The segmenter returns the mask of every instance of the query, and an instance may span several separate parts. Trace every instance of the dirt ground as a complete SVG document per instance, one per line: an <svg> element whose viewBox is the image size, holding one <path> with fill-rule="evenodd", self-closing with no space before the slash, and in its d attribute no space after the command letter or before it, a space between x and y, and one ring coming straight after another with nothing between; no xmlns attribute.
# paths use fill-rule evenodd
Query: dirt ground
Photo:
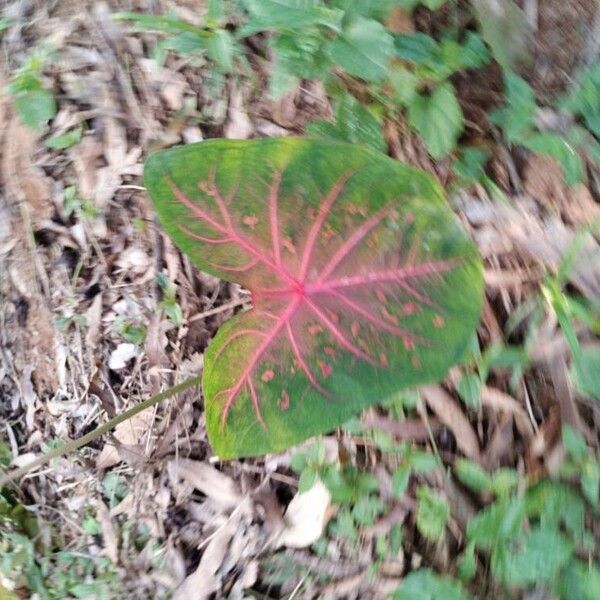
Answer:
<svg viewBox="0 0 600 600"><path fill-rule="evenodd" d="M298 135L311 118L331 116L330 102L319 84L307 83L275 103L259 87L230 77L220 85L212 81L203 66L172 56L162 68L148 55L156 36L137 33L109 16L116 10L170 11L193 21L196 4L193 0L15 1L5 4L17 23L2 36L0 84L0 423L18 467L37 457L51 440L78 437L147 397L202 370L203 352L220 325L233 314L250 306L245 290L201 272L177 250L159 226L141 180L143 159L153 149L215 137L240 138ZM367 575L374 551L374 533L366 531L355 549L332 543L325 559L284 542L291 525L282 515L297 490L297 477L290 469L291 453L259 459L217 462L206 439L201 392L196 388L145 411L72 457L57 460L20 482L21 500L62 538L65 547L109 560L119 579L119 598L189 598L199 586L218 597L241 598L249 588L259 597L284 597L301 584L303 568L318 576L301 597L384 599L399 585L405 565L425 561L442 569L453 560L452 546L430 548L414 534L414 506L393 500L379 528L405 522L410 550L383 564L374 579ZM477 243L485 263L486 302L478 332L482 347L498 342L519 343L524 331L505 334L508 316L536 293L545 272L554 270L579 227L599 217L597 178L568 189L557 165L548 158L497 155L491 170L510 203L491 198L482 186L457 193L450 201ZM600 431L600 407L579 401L568 378L568 352L553 315L546 312L533 353L533 364L517 394L509 394L508 373L496 371L483 389L481 412L469 414L456 397L457 371L425 392L427 412L443 456L460 452L490 468L510 464L534 474L552 470L556 459L559 422L570 423L595 445ZM22 124L4 90L12 71L42 39L55 48L43 74L60 105L50 135L84 125L82 141L65 151L45 147L43 136ZM570 33L593 18L592 3L539 2L539 32L535 56L535 85L548 94L564 86L586 44L555 38L565 19L571 19ZM355 456L378 476L383 493L389 488L391 470L359 436L333 433L325 438L329 454ZM600 298L600 246L591 234L570 275L570 286L587 298ZM429 170L445 182L448 164L432 164L417 140L391 124L385 130L392 155ZM427 440L423 420L403 427L382 409L371 409L362 417L400 439ZM183 319L178 327L167 315L156 274L164 272L175 285ZM451 490L450 504L472 513L472 501L457 489ZM292 562L301 567L277 583L269 574ZM82 525L93 513L101 530L90 534ZM75 210L64 201L71 185L80 201ZM143 342L127 341L139 331Z"/></svg>

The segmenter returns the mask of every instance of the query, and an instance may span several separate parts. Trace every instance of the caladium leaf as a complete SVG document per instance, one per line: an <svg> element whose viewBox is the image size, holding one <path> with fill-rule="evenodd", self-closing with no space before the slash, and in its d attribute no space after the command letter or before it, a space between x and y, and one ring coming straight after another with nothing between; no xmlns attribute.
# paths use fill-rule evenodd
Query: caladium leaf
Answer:
<svg viewBox="0 0 600 600"><path fill-rule="evenodd" d="M386 399L404 387L439 379L464 353L478 319L482 301L482 271L477 252L444 201L442 191L430 176L366 148L335 142L290 138L246 141L214 140L158 152L147 160L144 180L167 232L201 269L250 289L254 308L233 317L221 327L205 354L203 384L207 430L215 452L223 459L279 451L311 436L331 430L367 406Z"/></svg>

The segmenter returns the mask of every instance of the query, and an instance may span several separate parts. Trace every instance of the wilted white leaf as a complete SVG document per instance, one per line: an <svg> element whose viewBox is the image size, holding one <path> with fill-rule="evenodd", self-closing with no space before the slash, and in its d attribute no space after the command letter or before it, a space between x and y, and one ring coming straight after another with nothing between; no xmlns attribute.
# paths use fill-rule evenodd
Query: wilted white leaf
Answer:
<svg viewBox="0 0 600 600"><path fill-rule="evenodd" d="M108 365L111 370L118 370L124 368L129 360L137 356L137 345L130 343L122 343L117 346L117 348L111 352Z"/></svg>
<svg viewBox="0 0 600 600"><path fill-rule="evenodd" d="M318 479L312 487L306 492L296 494L290 503L284 517L286 526L281 533L278 540L280 545L296 548L308 547L319 539L324 529L326 522L331 499L329 491L322 481Z"/></svg>

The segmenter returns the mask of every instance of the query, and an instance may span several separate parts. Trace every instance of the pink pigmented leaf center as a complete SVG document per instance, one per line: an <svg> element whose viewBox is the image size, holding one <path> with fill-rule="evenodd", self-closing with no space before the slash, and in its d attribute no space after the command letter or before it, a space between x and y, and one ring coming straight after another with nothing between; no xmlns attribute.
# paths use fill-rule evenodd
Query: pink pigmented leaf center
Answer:
<svg viewBox="0 0 600 600"><path fill-rule="evenodd" d="M323 263L323 246L337 234L328 222L353 173L347 172L340 176L323 198L306 233L297 263L290 262L296 258L295 247L284 232L279 212L282 172L276 171L267 185L266 209L268 213L267 241L260 241L260 218L252 214L251 235L237 227L230 206L238 191L235 187L224 197L216 182L216 170L212 169L207 180L197 186L211 201L202 203L192 200L171 179L166 180L176 199L202 227L202 233L195 232L193 221L177 225L181 232L213 249L216 257L210 264L217 271L246 277L255 305L254 314L264 318L261 326L234 330L221 344L213 359L223 358L225 352L246 337L249 350L242 368L231 386L218 392L216 398L221 399L221 427L225 427L231 409L242 393L246 393L252 404L258 422L264 428L259 391L261 387L277 383L276 369L261 366L278 343L276 354L283 356L280 344L285 344L293 364L292 370L302 375L309 386L328 399L334 396L327 383L335 372L335 360L344 355L354 360L364 361L380 369L388 367L390 360L383 347L371 347L362 336L371 335L371 341L381 335L398 337L406 350L429 345L428 340L401 326L401 319L418 311L419 305L436 306L420 285L421 280L439 276L455 268L461 263L460 259L417 262L415 243L406 254L403 263L393 262L367 270L363 260L363 272L353 274L351 268L363 256L376 256L377 242L376 232L391 218L398 216L393 202L370 216L354 211L353 218L359 221L346 238L332 247ZM324 358L315 358L313 349L324 341ZM439 314L435 321L436 327L442 327L445 321ZM267 286L250 284L258 280L272 282ZM289 407L288 400L279 402L281 409ZM241 221L250 226L247 215ZM269 276L259 279L257 273ZM390 312L395 305L399 312Z"/></svg>

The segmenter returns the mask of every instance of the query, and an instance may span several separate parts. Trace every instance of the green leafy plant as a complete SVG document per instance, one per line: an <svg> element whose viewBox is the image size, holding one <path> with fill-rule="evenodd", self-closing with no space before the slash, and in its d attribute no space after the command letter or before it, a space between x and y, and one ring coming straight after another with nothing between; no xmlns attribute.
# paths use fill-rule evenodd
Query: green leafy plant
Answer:
<svg viewBox="0 0 600 600"><path fill-rule="evenodd" d="M63 204L64 213L66 217L73 215L80 219L93 219L99 215L99 210L93 203L78 196L76 186L71 185L64 188L63 199L64 197Z"/></svg>
<svg viewBox="0 0 600 600"><path fill-rule="evenodd" d="M132 12L120 12L113 15L113 19L131 21L136 31L156 32L164 35L163 39L156 44L154 51L154 57L159 64L163 64L168 50L180 55L186 55L202 57L206 56L213 62L217 69L223 73L232 73L235 69L235 61L240 59L242 53L235 39L226 27L229 15L226 9L231 3L210 0L202 19L203 25L197 26L170 15L158 16Z"/></svg>
<svg viewBox="0 0 600 600"><path fill-rule="evenodd" d="M146 327L142 324L138 324L134 321L130 320L127 317L121 316L116 319L114 327L117 332L127 341L136 344L140 344L144 341L147 332Z"/></svg>
<svg viewBox="0 0 600 600"><path fill-rule="evenodd" d="M409 574L404 580L402 584L393 596L393 600L469 600L471 597L467 592L463 590L461 585L448 577L439 576L429 569L420 569Z"/></svg>
<svg viewBox="0 0 600 600"><path fill-rule="evenodd" d="M284 95L293 88L300 79L328 79L335 65L349 74L369 82L380 82L385 79L389 62L393 54L393 37L378 20L391 6L392 2L381 2L382 6L369 2L349 2L345 0L337 0L327 4L318 0L242 0L241 3L248 13L249 19L237 34L242 38L262 31L269 31L277 34L269 39L269 47L276 57L275 65L269 84L271 94L276 98Z"/></svg>
<svg viewBox="0 0 600 600"><path fill-rule="evenodd" d="M55 149L65 149L76 145L81 139L83 132L83 127L79 126L61 134L55 135L49 138L44 142L47 147Z"/></svg>
<svg viewBox="0 0 600 600"><path fill-rule="evenodd" d="M545 310L549 308L555 315L570 351L572 360L570 373L573 382L581 394L600 400L599 388L600 356L597 344L580 344L577 329L583 325L596 334L600 334L600 303L594 299L589 299L569 290L567 285L576 258L580 256L590 233L597 230L598 224L592 223L579 231L567 247L555 273L546 275L540 287L540 292L517 309L510 317L507 326L509 334L519 325L527 321L526 334L523 349L507 348L505 352L492 345L486 352L486 356L490 361L487 369L503 361L513 368L513 383L522 375L524 367L530 362L528 356L531 346L535 343L540 322ZM500 353L497 358L494 353Z"/></svg>
<svg viewBox="0 0 600 600"><path fill-rule="evenodd" d="M481 68L489 61L490 55L484 42L476 33L468 32L461 44L450 36L439 41L422 33L415 33L408 35L396 35L394 43L396 56L404 61L404 65L395 66L389 74L397 102L407 108L408 120L412 128L421 135L430 154L435 158L441 158L455 147L463 127L463 114L454 89L449 79L456 71Z"/></svg>
<svg viewBox="0 0 600 600"><path fill-rule="evenodd" d="M380 120L374 113L364 106L350 94L344 94L337 101L335 111L335 122L319 119L312 121L306 128L306 133L312 137L336 140L362 144L380 152L386 152L387 146L382 133Z"/></svg>
<svg viewBox="0 0 600 600"><path fill-rule="evenodd" d="M576 549L583 551L589 546L590 539L584 528L584 505L580 496L565 484L548 480L543 480L527 489L524 494L503 496L475 516L469 523L467 529L467 541L475 547L490 553L492 574L502 583L513 586L524 587L534 584L546 583L558 590L566 587L565 578L574 577L573 573L577 573L578 585L588 590L577 598L593 598L591 584L597 580L598 572L595 566L584 567L576 558ZM562 595L558 596L569 600L576 596Z"/></svg>
<svg viewBox="0 0 600 600"><path fill-rule="evenodd" d="M13 104L23 123L32 128L40 130L44 128L49 120L55 116L57 111L56 102L52 93L45 87L41 76L44 65L48 58L47 49L39 48L29 55L22 66L13 73L10 82L7 87L7 91L13 96Z"/></svg>
<svg viewBox="0 0 600 600"><path fill-rule="evenodd" d="M160 302L159 307L165 310L166 314L173 324L179 327L183 321L183 315L181 307L178 303L176 295L177 291L176 287L163 272L157 274L157 282L163 294L163 300Z"/></svg>
<svg viewBox="0 0 600 600"><path fill-rule="evenodd" d="M211 141L155 153L145 164L145 182L164 227L178 245L202 269L250 288L255 308L232 319L222 327L206 353L203 378L207 428L215 451L223 458L276 451L337 426L364 407L382 401L404 387L438 379L464 352L481 309L481 264L473 246L443 201L442 193L429 176L369 150L338 143L290 138L254 141Z"/></svg>
<svg viewBox="0 0 600 600"><path fill-rule="evenodd" d="M564 115L567 124L556 130L552 130L539 124L539 108L532 89L525 80L511 72L505 72L506 106L493 112L489 118L502 129L506 141L511 145L518 144L535 153L547 155L557 160L562 167L566 183L570 185L580 182L583 177L584 165L582 155L600 164L600 144L593 134L598 135L597 127L600 120L600 68L586 70L581 73L577 87L557 103L562 110L571 112ZM581 118L589 130L574 122L574 118Z"/></svg>

